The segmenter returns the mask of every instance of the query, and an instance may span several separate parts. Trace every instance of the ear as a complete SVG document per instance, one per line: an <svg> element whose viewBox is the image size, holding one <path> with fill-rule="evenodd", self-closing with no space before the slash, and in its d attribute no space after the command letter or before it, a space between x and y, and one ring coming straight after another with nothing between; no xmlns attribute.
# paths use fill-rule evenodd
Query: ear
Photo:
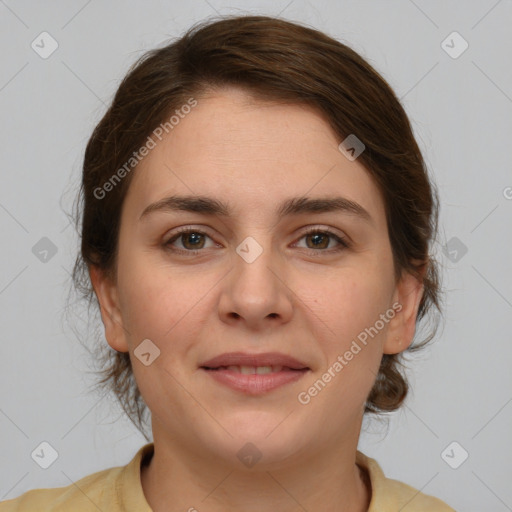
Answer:
<svg viewBox="0 0 512 512"><path fill-rule="evenodd" d="M409 347L413 340L415 332L417 315L421 299L424 291L423 278L426 268L424 264L419 278L408 272L404 271L396 286L395 292L393 296L393 308L396 314L389 323L383 348L383 354L395 354L403 351Z"/></svg>
<svg viewBox="0 0 512 512"><path fill-rule="evenodd" d="M89 265L89 273L92 284L100 306L102 320L105 330L105 336L110 346L115 350L119 352L128 352L129 350L126 338L126 331L124 327L119 305L117 287L110 277L102 270L94 265Z"/></svg>

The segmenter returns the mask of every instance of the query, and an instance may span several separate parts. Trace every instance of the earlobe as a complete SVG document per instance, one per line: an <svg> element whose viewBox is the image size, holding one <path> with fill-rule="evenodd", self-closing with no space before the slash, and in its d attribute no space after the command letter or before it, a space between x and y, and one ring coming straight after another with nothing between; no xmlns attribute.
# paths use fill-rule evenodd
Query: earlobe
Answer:
<svg viewBox="0 0 512 512"><path fill-rule="evenodd" d="M399 307L394 308L396 312L394 318L390 321L386 338L383 348L383 353L388 354L395 354L403 351L411 345L414 337L416 325L416 321L420 303L424 292L424 285L421 277L416 277L410 273L404 271L396 287L394 296L395 302Z"/></svg>
<svg viewBox="0 0 512 512"><path fill-rule="evenodd" d="M101 269L94 265L89 265L89 271L90 279L100 306L101 317L105 330L105 336L110 346L115 350L119 352L129 352L123 321L120 311L116 284L112 282L111 278Z"/></svg>

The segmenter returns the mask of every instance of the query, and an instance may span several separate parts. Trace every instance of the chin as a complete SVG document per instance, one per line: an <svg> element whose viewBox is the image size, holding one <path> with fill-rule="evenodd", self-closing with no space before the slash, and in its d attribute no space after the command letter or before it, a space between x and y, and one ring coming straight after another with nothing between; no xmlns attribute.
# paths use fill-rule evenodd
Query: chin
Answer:
<svg viewBox="0 0 512 512"><path fill-rule="evenodd" d="M248 456L258 460L255 464L260 469L264 468L268 470L282 464L286 460L296 455L305 441L304 436L304 429L300 430L296 424L296 419L291 415L287 418L283 412L274 413L255 411L237 413L228 418L219 418L219 422L233 436L231 437L223 431L222 438L216 446L220 447L223 454L229 453L231 457L235 457L243 464L244 457Z"/></svg>
<svg viewBox="0 0 512 512"><path fill-rule="evenodd" d="M285 418L289 412L283 407L279 410L272 410L264 411L254 410L238 411L224 416L224 420L219 420L232 435L239 440L263 441L273 437L273 433L279 437L289 430L293 421L291 418Z"/></svg>

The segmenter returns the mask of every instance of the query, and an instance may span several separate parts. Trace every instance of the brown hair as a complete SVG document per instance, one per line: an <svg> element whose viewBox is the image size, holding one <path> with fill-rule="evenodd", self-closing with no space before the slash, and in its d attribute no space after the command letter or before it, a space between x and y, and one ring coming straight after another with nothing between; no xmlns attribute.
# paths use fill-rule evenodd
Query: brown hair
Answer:
<svg viewBox="0 0 512 512"><path fill-rule="evenodd" d="M316 30L280 19L263 16L239 16L204 22L191 28L185 35L168 45L148 52L139 59L122 81L108 110L94 130L85 150L82 184L76 205L75 222L81 237L81 252L77 258L73 272L75 288L98 313L99 307L89 277L88 266L94 265L115 278L121 208L131 180L130 172L100 200L95 193L143 144L152 131L188 100L216 87L235 86L244 88L260 99L310 105L323 114L341 140L354 133L367 147L357 160L365 166L383 195L397 280L405 269L424 282L424 292L419 308L417 322L434 306L440 312L438 270L435 262L429 255L429 248L437 233L438 199L404 109L388 84L362 57L345 45ZM113 391L126 414L144 435L144 417L148 412L133 376L129 354L106 349L101 357L94 356L99 363L101 379L97 384ZM393 411L400 406L408 392L407 380L399 368L404 365L400 354L384 354L376 380L365 405L365 412L376 413ZM410 351L418 350L434 337L437 327L437 323L422 342L410 347ZM107 347L101 334L101 347Z"/></svg>

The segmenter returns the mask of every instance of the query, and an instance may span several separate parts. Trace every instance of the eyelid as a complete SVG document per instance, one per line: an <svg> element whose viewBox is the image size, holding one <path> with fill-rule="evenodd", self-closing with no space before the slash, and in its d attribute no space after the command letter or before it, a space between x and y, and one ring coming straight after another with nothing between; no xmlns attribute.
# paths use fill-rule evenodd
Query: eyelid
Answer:
<svg viewBox="0 0 512 512"><path fill-rule="evenodd" d="M302 232L302 235L319 232L328 233L337 236L341 238L345 236L345 235L336 231L332 228L328 226L317 225L313 225L311 226L307 226L303 229L306 231Z"/></svg>

